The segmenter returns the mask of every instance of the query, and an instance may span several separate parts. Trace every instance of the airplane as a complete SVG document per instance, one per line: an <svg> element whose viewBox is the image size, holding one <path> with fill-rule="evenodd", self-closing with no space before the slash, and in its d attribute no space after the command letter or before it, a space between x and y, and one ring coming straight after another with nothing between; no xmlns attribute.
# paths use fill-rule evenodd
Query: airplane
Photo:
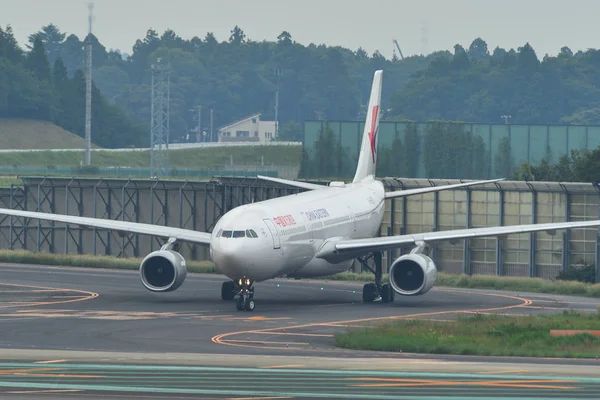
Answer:
<svg viewBox="0 0 600 400"><path fill-rule="evenodd" d="M357 167L352 182L335 181L326 185L262 176L258 178L307 190L300 193L239 206L224 214L217 222L211 233L150 224L105 219L6 209L0 209L1 214L52 221L82 226L155 236L166 240L161 249L150 253L142 260L139 270L143 287L154 292L169 292L178 289L183 283L187 275L186 260L177 250L182 241L209 247L210 257L220 272L229 278L221 286L221 299L227 301L235 300L238 311L251 311L255 310L254 283L279 277L308 278L333 275L348 270L356 258L372 254L375 260L375 282L363 285L363 302L393 303L395 295L412 296L426 294L436 283L437 266L427 253L429 244L441 241L455 242L461 239L485 237L504 237L509 234L544 231L555 235L557 230L600 226L600 220L587 221L488 227L386 236L378 236L385 209L385 200L388 199L498 182L502 179L469 182L433 187L386 192L382 183L375 178L383 70L377 70L374 75ZM395 259L388 268L389 282L382 283L382 252L408 246L413 246L411 252Z"/></svg>

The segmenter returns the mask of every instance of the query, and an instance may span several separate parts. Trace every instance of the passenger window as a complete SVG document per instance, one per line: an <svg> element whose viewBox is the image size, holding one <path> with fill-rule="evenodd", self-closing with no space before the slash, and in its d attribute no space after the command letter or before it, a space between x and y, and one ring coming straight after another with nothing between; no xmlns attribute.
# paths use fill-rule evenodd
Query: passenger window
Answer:
<svg viewBox="0 0 600 400"><path fill-rule="evenodd" d="M222 232L222 237L231 238L232 236L232 231L227 231L227 230Z"/></svg>
<svg viewBox="0 0 600 400"><path fill-rule="evenodd" d="M233 238L241 238L245 237L245 231L234 231L233 234Z"/></svg>

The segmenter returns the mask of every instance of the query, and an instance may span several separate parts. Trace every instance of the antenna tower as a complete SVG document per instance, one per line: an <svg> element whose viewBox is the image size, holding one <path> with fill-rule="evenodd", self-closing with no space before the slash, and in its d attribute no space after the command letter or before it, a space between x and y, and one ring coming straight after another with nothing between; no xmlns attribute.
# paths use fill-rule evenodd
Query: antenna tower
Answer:
<svg viewBox="0 0 600 400"><path fill-rule="evenodd" d="M150 170L152 177L158 177L163 176L167 172L168 164L169 123L170 71L169 67L162 64L160 58L152 66L151 122L151 161Z"/></svg>
<svg viewBox="0 0 600 400"><path fill-rule="evenodd" d="M92 97L92 40L91 38L92 32L93 10L94 6L93 2L88 4L89 12L89 31L86 42L86 104L85 127L85 165L88 166L91 164L91 117L92 109L91 111Z"/></svg>

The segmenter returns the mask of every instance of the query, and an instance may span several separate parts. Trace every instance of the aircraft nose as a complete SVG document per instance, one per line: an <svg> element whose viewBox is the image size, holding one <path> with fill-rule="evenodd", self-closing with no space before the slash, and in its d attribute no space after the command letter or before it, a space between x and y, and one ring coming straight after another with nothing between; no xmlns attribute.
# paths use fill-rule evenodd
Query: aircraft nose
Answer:
<svg viewBox="0 0 600 400"><path fill-rule="evenodd" d="M218 267L222 270L222 272L233 279L246 276L248 272L246 267L246 263L244 256L243 244L241 240L230 239L221 241L218 246L213 247L213 258Z"/></svg>

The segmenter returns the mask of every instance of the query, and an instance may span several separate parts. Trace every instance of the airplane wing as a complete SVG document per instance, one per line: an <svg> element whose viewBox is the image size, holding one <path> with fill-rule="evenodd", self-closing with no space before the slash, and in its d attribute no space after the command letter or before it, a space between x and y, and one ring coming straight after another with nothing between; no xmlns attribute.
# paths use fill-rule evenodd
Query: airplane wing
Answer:
<svg viewBox="0 0 600 400"><path fill-rule="evenodd" d="M318 255L322 258L332 255L332 250L338 254L342 254L346 252L355 252L362 251L366 252L377 251L384 251L411 245L417 245L422 242L429 243L443 241L449 241L451 242L462 239L485 237L501 237L510 234L515 234L544 231L552 235L558 230L578 228L596 227L600 227L600 220L587 221L538 224L504 226L453 230L413 234L350 240L343 240L337 241L329 251Z"/></svg>
<svg viewBox="0 0 600 400"><path fill-rule="evenodd" d="M0 208L0 214L45 220L96 228L113 230L121 232L142 234L168 238L173 238L192 243L206 245L210 244L211 235L210 233L172 227L108 219L95 218L27 211Z"/></svg>
<svg viewBox="0 0 600 400"><path fill-rule="evenodd" d="M260 179L288 185L304 189L313 190L323 189L327 189L329 187L324 185L314 184L310 183L284 179L282 178L278 178L259 175L257 177Z"/></svg>
<svg viewBox="0 0 600 400"><path fill-rule="evenodd" d="M420 188L414 189L401 190L399 191L385 192L385 198L387 199L399 197L403 197L412 195L428 193L446 190L485 184L498 182L504 180L503 178L499 179L480 181L476 181L464 183L431 187Z"/></svg>

